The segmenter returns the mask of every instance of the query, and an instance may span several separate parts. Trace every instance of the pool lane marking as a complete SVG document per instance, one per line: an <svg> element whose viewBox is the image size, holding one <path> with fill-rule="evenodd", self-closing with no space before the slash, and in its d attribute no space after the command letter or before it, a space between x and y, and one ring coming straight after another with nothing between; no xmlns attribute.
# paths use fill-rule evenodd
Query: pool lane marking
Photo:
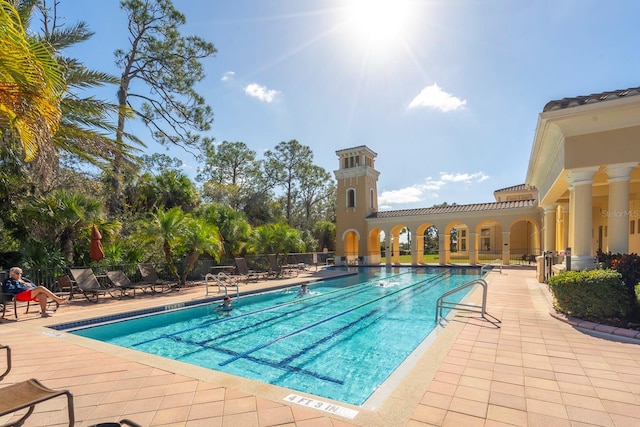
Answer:
<svg viewBox="0 0 640 427"><path fill-rule="evenodd" d="M334 331L302 350L280 361L275 361L259 357L251 356L243 357L247 360L254 363L289 372L296 373L315 378L322 381L333 383L339 385L343 385L345 381L298 366L290 365L290 361L298 357L312 349L358 324L382 310L382 306L374 309ZM178 358L183 359L191 355L207 350L211 350L230 355L238 355L238 352L218 346L212 346L206 345L206 342L199 342L175 336L165 338L181 343L198 347L200 349L181 354ZM425 290L424 286L427 284L435 285L448 277L448 271L418 282L394 292L394 294L418 285L420 290ZM396 305L400 305L399 301Z"/></svg>
<svg viewBox="0 0 640 427"><path fill-rule="evenodd" d="M324 337L314 343L311 344L277 363L281 364L287 364L306 353L310 350L325 342L350 329L357 324L383 309L383 307L378 307L373 310L353 321L331 332ZM423 285L419 287L420 291L424 290L423 286L428 284L433 285L425 289L430 289L435 285L446 279L446 277L440 276L432 278L419 282ZM394 304L395 308L405 303L399 301ZM378 316L376 319L383 317L384 313L382 316Z"/></svg>
<svg viewBox="0 0 640 427"><path fill-rule="evenodd" d="M246 325L239 329L235 329L208 339L197 341L186 338L180 338L175 341L181 340L190 344L200 346L204 349L222 349L223 342L215 346L208 346L207 344L240 332L245 332L250 333L255 330L255 326L269 322L275 319L282 319L286 316L301 311L305 311L323 304L329 304L334 302L330 299L310 304L305 305L295 310L287 312L285 316L280 315L265 319L251 325ZM199 328L199 327L186 329L169 334L165 334L148 340L132 344L131 347L139 346L162 339L172 339L179 335ZM252 314L258 314L272 308L272 307L265 308L230 318L219 319L209 322L209 324L215 324ZM347 296L353 294L361 290L352 288L375 281L372 280L344 288L339 289L339 291L349 290L341 295ZM310 300L312 298L305 298L307 299L291 301L273 307L281 307L290 303L297 303ZM181 357L196 353L197 351L193 351L189 353L184 353ZM424 280L434 280L439 276L432 276ZM318 296L328 295L337 291L332 291ZM406 273L391 276L396 277ZM233 354L239 354L235 351Z"/></svg>
<svg viewBox="0 0 640 427"><path fill-rule="evenodd" d="M251 356L246 356L245 359L251 362L290 372L298 373L318 379L326 382L330 382L339 385L343 385L344 381L302 367L288 364L293 360L297 358L311 349L333 338L374 315L382 310L382 307L377 307L369 312L333 331L311 345L284 359L279 361L274 361L259 357ZM200 348L196 350L180 355L180 359L196 353L207 350L213 350L222 353L233 355L242 354L223 347L206 345L206 342L199 342L179 337L166 337L177 342L192 345ZM446 272L440 275L418 282L410 286L420 285L421 290L425 284L434 285L445 279ZM395 292L409 289L409 286ZM400 305L399 301L396 305Z"/></svg>
<svg viewBox="0 0 640 427"><path fill-rule="evenodd" d="M344 384L343 380L335 378L307 369L295 366L287 365L279 366L277 362L270 361L270 360L252 356L249 356L244 359L254 363L267 366L285 371L298 373L328 382L334 383L340 385ZM184 358L197 353L208 350L212 350L229 355L235 355L239 353L222 347L202 345L196 342L178 337L167 337L167 339L180 343L193 345L202 348L180 355L178 360L183 360Z"/></svg>
<svg viewBox="0 0 640 427"><path fill-rule="evenodd" d="M259 321L255 323L243 326L239 329L235 329L205 340L199 341L200 344L205 344L243 332L249 334L255 330L270 327L275 323L268 323L280 319L283 321L287 321L291 314L297 313L301 311L307 311L312 308L333 303L333 299L328 299L316 303L304 305L297 309L286 312L284 315L280 314ZM343 291L348 289L348 292L344 292L341 296L345 297L361 291L358 289L353 289L355 285L350 287L339 289ZM312 298L329 295L336 291L331 291L331 292L315 296ZM294 303L309 301L312 297L301 300L293 301ZM260 311L255 311L251 314L259 314ZM188 332L193 329L188 329L181 332ZM374 281L368 281L364 284L369 284ZM400 274L392 276L397 278ZM226 321L232 319L220 319ZM235 316L236 319L241 316ZM284 304L290 303L292 301L285 303ZM282 305L277 306L282 308ZM256 328L261 325L263 325L259 328Z"/></svg>
<svg viewBox="0 0 640 427"><path fill-rule="evenodd" d="M314 299L331 295L338 292L349 291L346 295L355 292L354 288L370 284L381 279L377 278L376 279L367 281L353 285L316 295L314 295L301 299L297 299L269 307L249 312L220 319L213 320L196 325L190 328L185 329L168 334L164 334L157 337L150 338L146 340L131 344L130 347L135 347L149 343L161 339L179 335L180 334L191 331L240 318L264 312L276 310L290 305L299 304ZM413 273L409 271L390 276L392 278ZM314 304L304 306L305 309L311 307L324 303L325 301L321 301Z"/></svg>
<svg viewBox="0 0 640 427"><path fill-rule="evenodd" d="M229 359L219 363L219 366L224 366L248 355L282 340L298 334L313 327L327 322L335 318L351 312L362 307L373 303L418 285L425 281L421 281L403 288L365 302L336 314L320 320L286 334L273 339ZM446 272L438 274L436 277L446 274ZM436 279L434 278L430 278L425 280Z"/></svg>

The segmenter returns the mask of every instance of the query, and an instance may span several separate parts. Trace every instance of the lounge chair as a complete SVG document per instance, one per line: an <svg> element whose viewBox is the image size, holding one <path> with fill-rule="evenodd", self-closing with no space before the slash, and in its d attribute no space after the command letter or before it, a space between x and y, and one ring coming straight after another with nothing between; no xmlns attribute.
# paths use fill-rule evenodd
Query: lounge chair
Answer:
<svg viewBox="0 0 640 427"><path fill-rule="evenodd" d="M8 293L4 293L0 292L0 304L1 318L5 318L6 313L8 308L13 312L15 320L19 319L18 318L18 307L25 307L25 311L24 314L28 314L32 307L37 307L39 312L39 304L37 304L37 297L31 299L26 301L15 298L15 294ZM55 306L50 311L57 311L58 305L54 300L48 299L47 302L47 308L49 311L49 305L51 304ZM36 304L31 304L31 302L36 302ZM0 289L1 292L1 286Z"/></svg>
<svg viewBox="0 0 640 427"><path fill-rule="evenodd" d="M309 266L305 261L303 257L301 257L293 256L293 257L295 261L295 265L298 270L307 271Z"/></svg>
<svg viewBox="0 0 640 427"><path fill-rule="evenodd" d="M15 319L18 320L18 307L19 301L16 300L14 294L4 293L0 292L0 303L2 314L1 318L4 318L8 307L10 311L13 311ZM31 306L30 301L26 301L26 307L25 314L28 313Z"/></svg>
<svg viewBox="0 0 640 427"><path fill-rule="evenodd" d="M139 263L138 267L141 274L141 279L140 283L144 283L152 286L153 290L156 292L170 291L171 290L176 289L180 286L176 282L168 281L163 280L159 279L158 275L155 269L151 263ZM160 291L157 291L156 287L160 287Z"/></svg>
<svg viewBox="0 0 640 427"><path fill-rule="evenodd" d="M0 388L0 416L7 415L28 408L27 412L19 419L5 425L10 426L22 426L28 417L32 415L37 404L54 398L59 396L66 395L69 422L69 426L73 426L75 422L73 399L71 392L67 390L54 390L47 387L34 378L24 381ZM6 346L0 346L0 349L5 349L7 353L7 369L0 378L1 379L8 374L11 369L11 354L10 347Z"/></svg>
<svg viewBox="0 0 640 427"><path fill-rule="evenodd" d="M68 269L76 284L78 289L85 297L88 301L96 303L98 302L100 296L109 295L113 297L112 292L117 290L120 294L121 297L124 293L122 289L112 288L106 288L101 285L91 268L86 268L82 269Z"/></svg>
<svg viewBox="0 0 640 427"><path fill-rule="evenodd" d="M289 264L281 265L277 264L277 259L275 254L269 254L268 258L270 266L270 274L275 278L281 278L286 276L290 277L294 277L298 275L298 271L297 267Z"/></svg>
<svg viewBox="0 0 640 427"><path fill-rule="evenodd" d="M72 299L74 294L77 290L77 288L68 276L60 276L56 278L56 280L53 291L58 294L62 293L63 294L68 294L70 299Z"/></svg>
<svg viewBox="0 0 640 427"><path fill-rule="evenodd" d="M251 280L256 281L260 280L260 278L266 275L266 272L262 272L249 269L246 262L245 258L239 257L241 258L235 258L235 261L238 275L240 275L243 280L247 283Z"/></svg>
<svg viewBox="0 0 640 427"><path fill-rule="evenodd" d="M128 278L124 272L120 270L114 271L109 271L105 274L111 282L116 288L120 288L122 290L122 294L125 295L127 291L132 290L133 292L133 296L135 298L136 290L140 290L144 293L146 293L148 289L152 294L154 291L154 285L147 283L134 283Z"/></svg>

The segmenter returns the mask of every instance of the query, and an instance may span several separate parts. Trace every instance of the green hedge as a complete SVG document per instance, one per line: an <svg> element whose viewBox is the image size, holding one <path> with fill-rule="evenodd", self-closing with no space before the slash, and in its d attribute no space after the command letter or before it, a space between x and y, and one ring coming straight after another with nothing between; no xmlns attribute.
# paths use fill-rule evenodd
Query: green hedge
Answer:
<svg viewBox="0 0 640 427"><path fill-rule="evenodd" d="M569 315L581 318L593 316L593 317L608 318L627 315L632 311L632 306L627 289L622 281L621 274L616 271L608 269L604 269L585 271L569 271L551 277L548 282L555 299L554 306L557 311Z"/></svg>

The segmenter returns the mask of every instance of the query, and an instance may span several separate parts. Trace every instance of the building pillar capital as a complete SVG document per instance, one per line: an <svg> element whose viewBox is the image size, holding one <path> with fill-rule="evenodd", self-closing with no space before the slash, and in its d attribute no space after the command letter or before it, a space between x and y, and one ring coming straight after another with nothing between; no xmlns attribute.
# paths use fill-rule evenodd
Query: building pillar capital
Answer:
<svg viewBox="0 0 640 427"><path fill-rule="evenodd" d="M599 167L588 167L582 168L571 169L567 175L566 179L570 186L589 184L593 184L593 178L594 174L598 171Z"/></svg>
<svg viewBox="0 0 640 427"><path fill-rule="evenodd" d="M606 172L608 176L608 182L611 183L612 182L629 180L631 173L636 166L638 166L638 162L628 162L630 163L611 164L606 166Z"/></svg>

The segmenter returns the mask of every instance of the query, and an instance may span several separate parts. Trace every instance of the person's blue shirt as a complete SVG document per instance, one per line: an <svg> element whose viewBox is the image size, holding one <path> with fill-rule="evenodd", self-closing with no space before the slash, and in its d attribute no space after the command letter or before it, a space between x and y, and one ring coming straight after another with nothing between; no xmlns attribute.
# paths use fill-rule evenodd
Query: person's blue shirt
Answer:
<svg viewBox="0 0 640 427"><path fill-rule="evenodd" d="M34 288L33 283L28 279L22 278L23 283L16 279L9 277L3 282L2 289L3 293L13 294L16 295L24 291Z"/></svg>

